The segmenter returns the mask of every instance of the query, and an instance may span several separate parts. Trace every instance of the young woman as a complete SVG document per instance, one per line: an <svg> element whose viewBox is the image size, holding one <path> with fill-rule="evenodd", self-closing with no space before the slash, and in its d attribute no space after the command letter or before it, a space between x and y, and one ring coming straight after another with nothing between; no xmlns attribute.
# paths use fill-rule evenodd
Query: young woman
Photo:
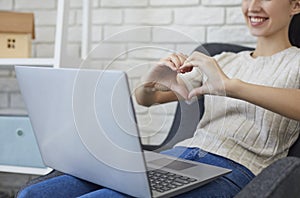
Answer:
<svg viewBox="0 0 300 198"><path fill-rule="evenodd" d="M163 152L170 155L232 169L232 172L201 187L181 195L178 197L233 197L262 170L275 161L286 156L289 148L298 137L300 124L300 49L292 46L288 38L289 25L293 16L300 12L300 0L242 0L242 11L251 34L257 38L256 50L237 53L223 53L214 57L209 57L196 51L190 56L179 54L173 54L161 60L149 73L144 79L144 85L136 90L136 98L139 103L146 106L178 100L178 98L191 99L196 96L205 95L205 113L198 126L193 138L181 142L173 149ZM128 197L117 192L94 185L71 176L63 175L28 187L19 193L19 197Z"/></svg>

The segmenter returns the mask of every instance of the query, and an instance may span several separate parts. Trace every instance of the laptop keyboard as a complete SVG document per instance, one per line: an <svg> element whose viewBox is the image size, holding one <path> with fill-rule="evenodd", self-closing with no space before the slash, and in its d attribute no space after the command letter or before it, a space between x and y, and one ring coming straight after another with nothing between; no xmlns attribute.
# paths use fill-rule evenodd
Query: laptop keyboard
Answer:
<svg viewBox="0 0 300 198"><path fill-rule="evenodd" d="M193 182L197 181L197 179L169 172L161 170L152 170L147 172L150 183L151 189L154 191L160 192L161 193L189 184Z"/></svg>

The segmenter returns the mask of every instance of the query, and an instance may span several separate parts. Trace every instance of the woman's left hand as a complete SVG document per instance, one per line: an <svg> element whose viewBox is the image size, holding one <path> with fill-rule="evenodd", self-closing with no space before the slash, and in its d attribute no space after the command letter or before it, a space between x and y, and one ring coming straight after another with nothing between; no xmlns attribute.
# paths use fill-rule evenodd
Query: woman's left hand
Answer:
<svg viewBox="0 0 300 198"><path fill-rule="evenodd" d="M198 67L201 71L202 73L206 75L207 79L201 86L192 90L189 94L188 98L192 98L193 96L206 94L217 95L225 96L226 94L226 83L230 80L224 73L218 64L215 60L215 59L204 54L199 52L195 52L190 56L189 56L182 66L179 68L179 72L184 72L193 67Z"/></svg>

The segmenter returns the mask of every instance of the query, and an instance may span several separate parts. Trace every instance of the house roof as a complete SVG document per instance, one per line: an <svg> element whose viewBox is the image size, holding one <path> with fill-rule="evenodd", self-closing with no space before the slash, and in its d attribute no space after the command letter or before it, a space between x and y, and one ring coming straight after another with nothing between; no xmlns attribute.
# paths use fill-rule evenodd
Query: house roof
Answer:
<svg viewBox="0 0 300 198"><path fill-rule="evenodd" d="M35 37L34 20L34 14L32 13L10 12L12 11L0 11L0 33L29 33L32 35L32 39L36 38Z"/></svg>

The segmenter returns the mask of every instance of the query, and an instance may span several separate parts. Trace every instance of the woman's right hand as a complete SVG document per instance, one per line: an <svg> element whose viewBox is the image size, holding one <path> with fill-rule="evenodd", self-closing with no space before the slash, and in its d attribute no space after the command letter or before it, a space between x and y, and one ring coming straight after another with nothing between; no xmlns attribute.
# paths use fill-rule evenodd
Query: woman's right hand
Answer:
<svg viewBox="0 0 300 198"><path fill-rule="evenodd" d="M145 78L144 81L144 88L153 89L151 90L160 91L173 91L177 94L186 99L188 95L188 91L186 87L183 83L179 81L177 77L178 73L183 73L191 71L192 68L185 68L185 70L179 71L179 69L184 63L188 57L188 56L181 53L177 54L174 53L167 57L160 60L151 70Z"/></svg>

